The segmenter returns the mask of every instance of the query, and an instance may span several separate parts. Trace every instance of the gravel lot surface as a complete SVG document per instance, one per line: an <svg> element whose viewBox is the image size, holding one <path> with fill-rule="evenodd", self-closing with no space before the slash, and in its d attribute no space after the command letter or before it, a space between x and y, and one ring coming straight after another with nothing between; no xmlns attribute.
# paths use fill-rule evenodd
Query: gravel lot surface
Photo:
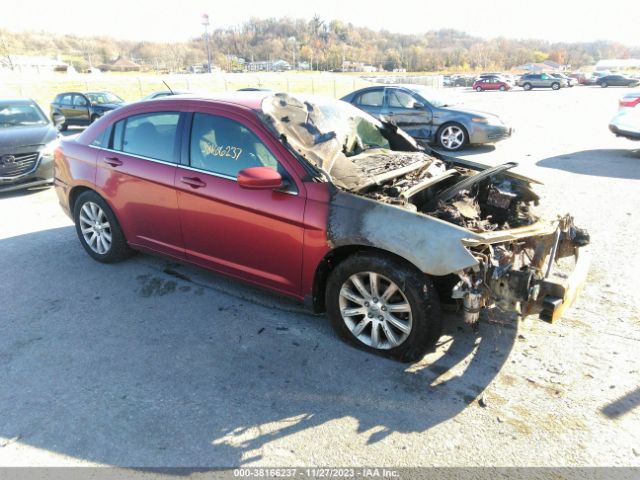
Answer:
<svg viewBox="0 0 640 480"><path fill-rule="evenodd" d="M484 317L477 335L451 314L438 350L411 367L351 349L336 339L324 317L308 314L300 305L203 271L143 254L119 265L99 265L84 252L52 189L0 195L0 466L43 465L199 466L475 466L640 466L640 315L638 234L640 229L640 144L613 137L606 128L625 89L580 87L559 91L457 92L468 106L504 115L517 130L513 138L494 147L466 149L464 157L493 164L517 160L522 171L545 181L551 211L574 213L577 224L590 229L593 261L586 290L559 323L551 325L530 317L517 325L493 316Z"/></svg>

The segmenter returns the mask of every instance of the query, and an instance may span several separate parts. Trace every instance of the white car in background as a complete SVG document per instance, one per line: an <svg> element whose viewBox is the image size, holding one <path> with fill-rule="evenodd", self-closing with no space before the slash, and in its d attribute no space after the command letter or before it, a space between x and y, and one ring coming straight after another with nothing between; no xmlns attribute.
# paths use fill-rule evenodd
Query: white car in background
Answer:
<svg viewBox="0 0 640 480"><path fill-rule="evenodd" d="M616 135L632 140L640 141L640 108L623 108L610 120L609 127L610 131Z"/></svg>

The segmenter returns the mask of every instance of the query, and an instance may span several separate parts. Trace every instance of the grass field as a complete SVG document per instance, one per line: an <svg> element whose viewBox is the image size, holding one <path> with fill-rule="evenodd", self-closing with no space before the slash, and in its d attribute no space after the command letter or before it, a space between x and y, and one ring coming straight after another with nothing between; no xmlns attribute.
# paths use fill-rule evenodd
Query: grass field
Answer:
<svg viewBox="0 0 640 480"><path fill-rule="evenodd" d="M26 97L35 99L42 107L48 110L48 105L58 93L68 91L97 91L108 90L129 101L137 101L153 91L166 90L163 80L174 90L201 93L210 93L222 91L231 91L246 87L259 87L294 93L313 93L339 98L356 89L371 85L373 83L354 74L292 72L274 73L276 72L224 74L219 73L190 75L160 75L116 73L92 74L32 74L7 72L0 75L0 98ZM420 77L428 80L430 77Z"/></svg>

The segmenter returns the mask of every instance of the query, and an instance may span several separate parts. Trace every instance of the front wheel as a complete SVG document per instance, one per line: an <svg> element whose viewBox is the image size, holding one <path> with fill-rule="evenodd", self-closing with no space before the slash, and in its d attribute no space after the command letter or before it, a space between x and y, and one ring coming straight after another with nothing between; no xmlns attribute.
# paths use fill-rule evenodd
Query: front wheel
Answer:
<svg viewBox="0 0 640 480"><path fill-rule="evenodd" d="M604 88L608 87L608 83L606 82L601 82L600 85L603 89Z"/></svg>
<svg viewBox="0 0 640 480"><path fill-rule="evenodd" d="M128 245L126 239L114 214L103 198L93 191L86 191L79 196L74 206L74 220L78 237L83 247L91 257L100 262L107 263L113 263L121 261L132 255L133 251Z"/></svg>
<svg viewBox="0 0 640 480"><path fill-rule="evenodd" d="M437 295L432 282L426 275L391 257L372 254L358 254L346 259L333 270L327 283L326 306L330 321L337 334L347 342L361 349L407 362L418 360L435 345L442 332L442 319Z"/></svg>
<svg viewBox="0 0 640 480"><path fill-rule="evenodd" d="M559 90L560 88L560 84L558 83L552 83L551 88L554 90Z"/></svg>
<svg viewBox="0 0 640 480"><path fill-rule="evenodd" d="M477 92L481 92L483 91L482 87L478 86L477 88L476 86L476 90Z"/></svg>
<svg viewBox="0 0 640 480"><path fill-rule="evenodd" d="M499 90L504 92L505 90L506 92L506 88L503 84L503 86L501 86L500 85Z"/></svg>
<svg viewBox="0 0 640 480"><path fill-rule="evenodd" d="M452 124L446 124L442 126L438 133L438 143L445 149L449 151L455 151L459 150L467 143L468 139L466 131L461 125L450 123Z"/></svg>

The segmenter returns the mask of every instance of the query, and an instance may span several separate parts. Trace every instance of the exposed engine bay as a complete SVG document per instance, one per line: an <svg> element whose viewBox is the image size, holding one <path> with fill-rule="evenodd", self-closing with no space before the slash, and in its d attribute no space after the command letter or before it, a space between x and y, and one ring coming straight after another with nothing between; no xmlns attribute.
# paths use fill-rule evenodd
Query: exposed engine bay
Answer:
<svg viewBox="0 0 640 480"><path fill-rule="evenodd" d="M428 214L476 232L481 232L510 229L531 225L539 219L532 209L538 204L539 197L526 181L501 174L517 164L510 164L479 173L468 168L455 167L433 157L429 157L429 161L418 169L405 175L365 189L361 193L376 200L401 206L417 212ZM379 161L375 152L366 152L370 158ZM384 158L384 152L380 152L380 156Z"/></svg>

